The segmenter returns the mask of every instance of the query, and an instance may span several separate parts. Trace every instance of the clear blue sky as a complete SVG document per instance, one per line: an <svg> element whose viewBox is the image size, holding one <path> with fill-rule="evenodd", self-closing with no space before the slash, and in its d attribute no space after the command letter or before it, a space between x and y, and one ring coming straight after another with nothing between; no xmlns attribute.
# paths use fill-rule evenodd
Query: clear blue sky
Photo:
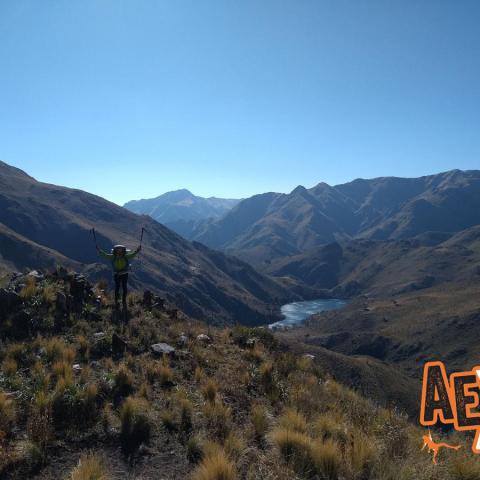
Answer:
<svg viewBox="0 0 480 480"><path fill-rule="evenodd" d="M480 168L480 6L479 0L363 0L81 0L0 0L0 159L24 169L40 180L84 189L119 203L184 187L200 195L239 197L267 191L289 191L299 184L309 187L323 180L334 185L355 178L387 175L416 176L456 168Z"/></svg>

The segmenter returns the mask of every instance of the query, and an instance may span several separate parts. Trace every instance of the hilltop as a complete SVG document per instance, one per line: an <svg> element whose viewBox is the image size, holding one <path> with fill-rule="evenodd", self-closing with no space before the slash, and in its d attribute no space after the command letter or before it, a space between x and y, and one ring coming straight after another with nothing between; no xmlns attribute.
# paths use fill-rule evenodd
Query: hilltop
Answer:
<svg viewBox="0 0 480 480"><path fill-rule="evenodd" d="M195 195L186 189L182 189L165 193L157 197L149 199L133 200L125 203L124 207L129 210L135 213L148 215L184 237L188 239L193 237L195 231L203 226L206 222L220 218L241 201L234 199L226 199L214 197L203 198Z"/></svg>

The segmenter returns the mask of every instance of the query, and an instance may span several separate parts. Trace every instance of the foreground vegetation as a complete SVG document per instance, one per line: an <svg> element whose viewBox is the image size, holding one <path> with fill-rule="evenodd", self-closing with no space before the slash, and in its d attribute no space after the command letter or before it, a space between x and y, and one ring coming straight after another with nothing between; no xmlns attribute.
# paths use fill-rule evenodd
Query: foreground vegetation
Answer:
<svg viewBox="0 0 480 480"><path fill-rule="evenodd" d="M464 446L459 452L441 451L437 467L420 445L423 432L398 411L382 408L333 380L308 356L297 356L279 347L275 337L269 330L244 328L214 329L187 318L155 297L131 295L128 318L111 310L111 299L105 285L84 285L79 296L75 276L60 274L53 276L22 276L8 287L18 293L18 305L2 313L0 328L0 478L24 478L90 480L130 478L214 480L257 479L433 480L480 479L480 462L471 455L468 440L462 437L447 440ZM160 342L173 346L175 353L153 353L151 346Z"/></svg>

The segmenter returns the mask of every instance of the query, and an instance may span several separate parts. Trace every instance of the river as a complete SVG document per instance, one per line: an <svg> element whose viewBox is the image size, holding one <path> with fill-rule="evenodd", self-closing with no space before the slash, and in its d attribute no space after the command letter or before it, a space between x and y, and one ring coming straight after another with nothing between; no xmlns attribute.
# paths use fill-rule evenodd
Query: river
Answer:
<svg viewBox="0 0 480 480"><path fill-rule="evenodd" d="M318 299L314 300L297 302L286 304L281 307L281 312L285 318L269 325L270 328L286 328L295 326L300 324L312 315L320 312L338 309L342 307L346 304L346 301L338 299Z"/></svg>

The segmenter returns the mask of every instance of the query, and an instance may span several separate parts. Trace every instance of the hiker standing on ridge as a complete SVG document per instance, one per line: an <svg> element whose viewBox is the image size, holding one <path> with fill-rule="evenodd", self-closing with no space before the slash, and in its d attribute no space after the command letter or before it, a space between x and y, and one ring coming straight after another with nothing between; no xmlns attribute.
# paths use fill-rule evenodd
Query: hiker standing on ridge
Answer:
<svg viewBox="0 0 480 480"><path fill-rule="evenodd" d="M129 268L129 261L135 257L141 251L141 245L139 245L135 251L127 252L126 246L120 245L115 245L112 249L110 254L96 246L98 254L111 262L114 271L115 293L115 307L118 308L118 304L120 288L122 286L122 302L124 307L126 307L128 274Z"/></svg>

